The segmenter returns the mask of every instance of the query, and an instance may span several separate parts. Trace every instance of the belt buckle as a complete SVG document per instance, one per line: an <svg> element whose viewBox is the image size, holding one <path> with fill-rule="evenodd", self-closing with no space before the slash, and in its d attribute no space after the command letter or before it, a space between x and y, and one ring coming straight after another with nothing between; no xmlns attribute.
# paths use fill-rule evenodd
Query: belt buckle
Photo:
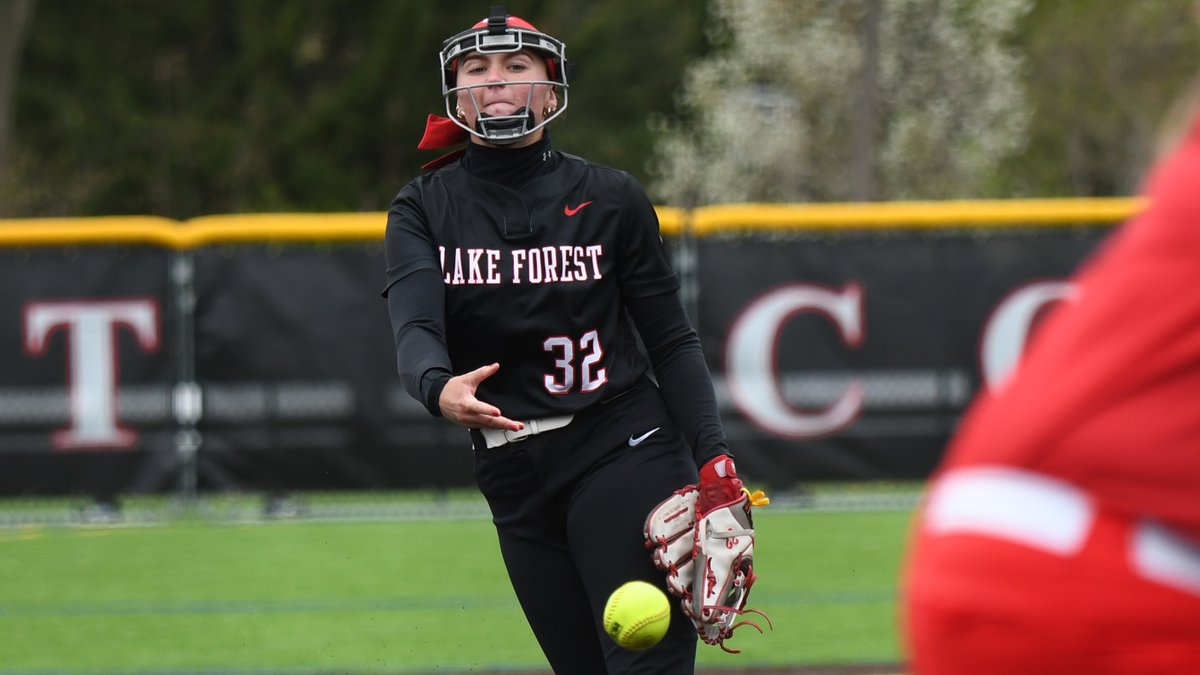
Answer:
<svg viewBox="0 0 1200 675"><path fill-rule="evenodd" d="M529 436L533 435L534 432L531 423L525 423L524 427L520 430L514 431L506 429L502 429L504 437L508 443L513 443L527 440Z"/></svg>

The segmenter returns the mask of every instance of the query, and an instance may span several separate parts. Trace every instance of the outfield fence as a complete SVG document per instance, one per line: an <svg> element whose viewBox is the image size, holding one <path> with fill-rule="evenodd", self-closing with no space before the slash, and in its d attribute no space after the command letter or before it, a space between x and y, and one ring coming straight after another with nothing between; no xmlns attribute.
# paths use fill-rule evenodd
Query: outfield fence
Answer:
<svg viewBox="0 0 1200 675"><path fill-rule="evenodd" d="M28 513L42 513L39 500L78 505L55 518L116 517L134 521L138 499L146 495L193 506L203 496L215 510L221 495L253 495L255 517L292 511L300 494L418 491L448 495L473 483L469 442L463 432L429 416L400 387L382 290L384 213L220 215L181 222L151 217L9 220L0 225L0 419L0 497L21 498ZM744 475L813 509L808 486L824 481L919 481L929 475L970 398L1011 369L1040 316L1070 294L1069 275L1111 230L1145 206L1140 198L848 204L747 204L659 210L662 232L675 261L686 306L701 337L729 437ZM310 499L308 516L338 510ZM372 513L419 508L374 504Z"/></svg>

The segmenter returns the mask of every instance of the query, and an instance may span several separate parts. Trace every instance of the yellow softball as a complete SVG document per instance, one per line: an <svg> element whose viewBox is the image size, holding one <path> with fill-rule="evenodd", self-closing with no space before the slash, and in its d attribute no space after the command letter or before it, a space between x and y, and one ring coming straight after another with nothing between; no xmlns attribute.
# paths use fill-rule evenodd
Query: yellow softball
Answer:
<svg viewBox="0 0 1200 675"><path fill-rule="evenodd" d="M668 598L660 589L644 581L630 581L617 588L610 596L604 609L603 624L605 630L620 646L633 651L645 650L657 644L666 633L670 620L670 608Z"/></svg>

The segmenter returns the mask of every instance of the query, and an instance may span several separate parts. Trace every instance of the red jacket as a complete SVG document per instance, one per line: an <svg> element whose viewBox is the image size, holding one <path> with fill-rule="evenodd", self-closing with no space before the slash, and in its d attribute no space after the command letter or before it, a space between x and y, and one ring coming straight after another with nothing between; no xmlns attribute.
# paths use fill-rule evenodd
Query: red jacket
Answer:
<svg viewBox="0 0 1200 675"><path fill-rule="evenodd" d="M1147 182L1148 208L1112 235L1077 274L1077 298L1060 304L1037 331L1012 377L997 391L982 395L974 404L950 448L942 469L979 464L999 464L1027 468L1064 479L1089 491L1099 505L1119 513L1154 517L1200 536L1200 118L1180 147L1154 169Z"/></svg>

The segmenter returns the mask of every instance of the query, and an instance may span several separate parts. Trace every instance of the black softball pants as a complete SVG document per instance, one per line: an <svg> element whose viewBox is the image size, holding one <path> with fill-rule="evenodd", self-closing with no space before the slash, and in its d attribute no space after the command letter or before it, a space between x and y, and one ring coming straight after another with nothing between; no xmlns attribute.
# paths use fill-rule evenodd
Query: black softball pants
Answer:
<svg viewBox="0 0 1200 675"><path fill-rule="evenodd" d="M643 525L648 512L674 490L697 481L697 469L686 441L673 425L656 386L646 380L628 392L578 413L569 426L488 450L477 432L473 432L477 483L490 506L510 580L529 623L554 672L560 675L693 674L697 640L695 630L673 595L669 632L658 645L640 653L623 650L603 630L601 615L610 592L629 580L644 580L666 590L664 573L655 569L643 542ZM640 442L636 439L657 428Z"/></svg>

